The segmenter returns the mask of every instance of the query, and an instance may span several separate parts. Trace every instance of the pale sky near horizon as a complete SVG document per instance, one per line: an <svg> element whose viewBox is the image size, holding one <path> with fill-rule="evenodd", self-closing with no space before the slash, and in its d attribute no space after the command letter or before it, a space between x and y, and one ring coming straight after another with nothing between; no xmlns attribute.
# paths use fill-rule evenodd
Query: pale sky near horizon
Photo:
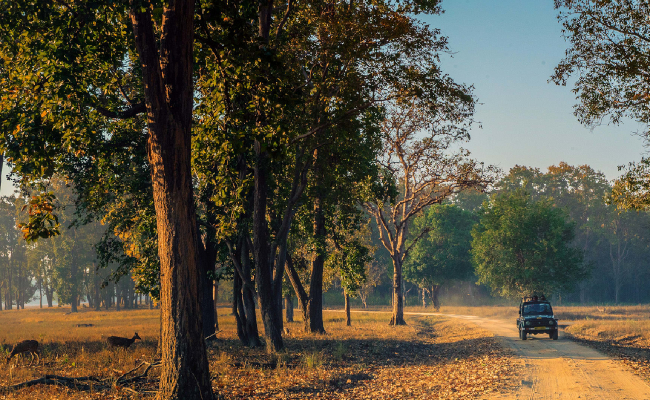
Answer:
<svg viewBox="0 0 650 400"><path fill-rule="evenodd" d="M576 102L571 86L561 87L548 82L557 63L561 60L568 45L563 38L553 5L553 0L442 0L442 6L446 13L440 16L427 16L422 19L433 27L440 28L443 35L448 36L453 58L443 57L443 70L457 81L475 85L475 93L480 103L477 107L476 118L482 125L482 130L476 125L472 132L472 140L464 146L472 152L472 157L487 164L494 164L506 172L516 164L537 167L543 170L562 161L575 165L587 164L606 175L611 180L620 175L617 166L640 160L646 150L640 137L633 135L641 126L631 121L619 126L601 126L591 129L580 124L573 114L573 106ZM7 168L3 170L1 195L9 194L14 190L6 179Z"/></svg>
<svg viewBox="0 0 650 400"><path fill-rule="evenodd" d="M476 109L476 119L481 122L483 129L473 128L471 141L464 146L470 150L474 159L498 166L506 172L516 164L537 167L543 170L562 161L575 165L587 164L606 175L610 180L620 176L617 166L640 160L646 152L642 139L634 134L642 126L632 121L619 126L604 125L591 129L581 125L573 114L573 107L576 102L571 86L562 87L548 82L557 64L563 57L568 44L563 38L552 0L442 0L442 7L446 12L440 16L427 16L424 20L432 27L440 28L443 35L448 37L453 58L443 58L443 70L457 81L475 85L475 93L480 103Z"/></svg>

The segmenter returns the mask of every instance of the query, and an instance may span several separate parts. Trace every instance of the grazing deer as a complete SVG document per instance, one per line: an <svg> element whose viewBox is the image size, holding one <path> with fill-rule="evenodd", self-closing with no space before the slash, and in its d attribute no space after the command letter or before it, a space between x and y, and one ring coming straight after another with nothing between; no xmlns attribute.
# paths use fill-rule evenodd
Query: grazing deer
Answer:
<svg viewBox="0 0 650 400"><path fill-rule="evenodd" d="M34 359L34 355L40 359L39 348L38 350L39 343L35 340L24 340L17 343L13 348L10 354L7 358L7 365L13 356L24 353L30 353L31 357L30 365Z"/></svg>
<svg viewBox="0 0 650 400"><path fill-rule="evenodd" d="M122 347L127 350L129 348L131 344L133 344L136 339L141 339L138 334L137 331L134 336L131 338L126 338L114 336L107 337L107 341L111 347Z"/></svg>

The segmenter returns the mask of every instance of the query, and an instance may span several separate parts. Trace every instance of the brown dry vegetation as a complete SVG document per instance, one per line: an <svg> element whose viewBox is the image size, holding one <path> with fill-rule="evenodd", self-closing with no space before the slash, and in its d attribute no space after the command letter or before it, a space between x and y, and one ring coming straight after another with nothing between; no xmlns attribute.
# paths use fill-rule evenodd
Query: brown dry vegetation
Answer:
<svg viewBox="0 0 650 400"><path fill-rule="evenodd" d="M618 359L646 380L650 380L650 305L641 305L637 306L591 307L566 307L562 309L563 314L568 322L565 332L574 340L580 343L588 345Z"/></svg>
<svg viewBox="0 0 650 400"><path fill-rule="evenodd" d="M234 319L225 308L220 310L220 326L222 330L209 349L213 386L226 399L308 398L347 399L487 398L493 393L515 388L519 366L488 332L466 322L439 317L407 317L408 326L392 328L387 325L389 314L353 314L353 327L345 326L344 315L337 312L325 312L326 335L310 335L302 332L302 321L287 324L286 351L273 355L262 349L249 349L242 346L236 338ZM159 328L158 312L149 310L97 312L85 310L77 314L67 314L65 309L2 311L0 317L0 343L7 352L17 340L29 338L40 340L44 357L38 365L29 365L29 359L16 360L0 370L0 386L6 386L50 374L72 377L92 375L109 382L143 361L153 361L156 356L156 340ZM41 385L1 394L0 399L24 399L149 398L156 387L156 371L152 369L151 378L137 386L117 387L99 392L91 392ZM103 339L110 335L130 336L137 330L143 339L126 351L108 349ZM77 324L94 324L90 327L78 327ZM142 392L135 395L131 388Z"/></svg>

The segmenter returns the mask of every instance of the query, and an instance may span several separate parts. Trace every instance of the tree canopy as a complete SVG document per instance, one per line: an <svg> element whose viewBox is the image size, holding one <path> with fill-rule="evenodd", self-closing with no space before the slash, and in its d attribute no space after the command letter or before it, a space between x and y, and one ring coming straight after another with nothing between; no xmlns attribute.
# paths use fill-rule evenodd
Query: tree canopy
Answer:
<svg viewBox="0 0 650 400"><path fill-rule="evenodd" d="M575 225L568 221L566 213L562 209L554 208L550 199L531 200L529 193L519 191L495 195L484 204L479 223L473 230L472 255L480 282L489 285L495 293L508 297L516 297L535 292L550 295L562 290L569 290L586 277L587 270L584 264L582 251L574 247Z"/></svg>

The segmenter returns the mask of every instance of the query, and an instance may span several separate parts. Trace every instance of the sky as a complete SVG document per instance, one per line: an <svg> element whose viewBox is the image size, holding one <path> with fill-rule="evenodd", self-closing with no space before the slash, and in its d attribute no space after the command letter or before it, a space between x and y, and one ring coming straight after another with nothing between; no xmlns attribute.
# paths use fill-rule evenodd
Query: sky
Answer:
<svg viewBox="0 0 650 400"><path fill-rule="evenodd" d="M573 114L573 107L576 102L571 86L561 87L548 82L557 63L561 60L568 45L563 38L552 0L442 0L442 6L446 13L440 16L427 16L422 19L431 26L440 28L443 35L448 36L452 56L443 58L443 70L457 81L474 85L479 104L475 116L483 128L476 126L472 131L472 140L465 146L477 160L500 167L505 173L516 164L544 169L563 161L575 166L586 164L603 173L611 180L619 176L618 166L639 160L645 152L641 138L633 134L640 128L633 120L619 126L604 125L592 129L581 125ZM10 194L14 189L6 179L7 168L3 171L1 195Z"/></svg>
<svg viewBox="0 0 650 400"><path fill-rule="evenodd" d="M474 85L479 104L475 116L482 126L472 129L472 139L465 147L471 151L473 158L499 167L506 172L516 164L537 167L543 170L562 161L575 165L587 164L606 175L610 180L619 176L618 166L639 160L646 151L641 138L634 134L641 126L632 120L618 126L604 125L592 128L582 126L573 114L573 107L576 102L571 86L562 87L548 81L568 46L561 34L562 26L557 20L552 0L442 0L442 6L445 11L443 15L422 18L433 28L440 28L443 35L448 37L453 56L443 58L443 71L459 82Z"/></svg>

